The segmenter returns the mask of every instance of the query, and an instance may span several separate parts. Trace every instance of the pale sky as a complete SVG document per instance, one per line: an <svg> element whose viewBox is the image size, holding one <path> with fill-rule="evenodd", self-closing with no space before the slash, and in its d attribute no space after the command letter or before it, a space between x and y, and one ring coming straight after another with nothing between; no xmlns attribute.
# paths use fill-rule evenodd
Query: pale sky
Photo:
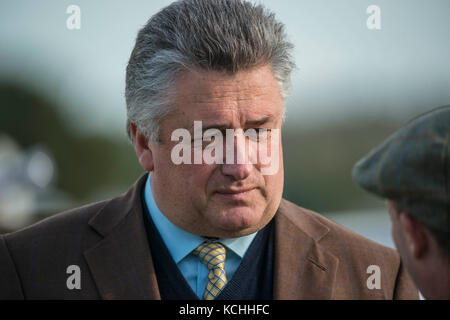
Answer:
<svg viewBox="0 0 450 320"><path fill-rule="evenodd" d="M298 68L293 75L292 95L288 101L288 122L306 124L345 118L352 119L355 114L371 116L378 114L397 116L410 112L415 112L450 103L450 1L446 0L314 0L306 1L266 0L257 2L265 4L286 26L290 38L295 46L295 57ZM124 131L125 117L125 68L138 31L152 15L172 1L154 0L115 1L111 0L56 1L52 0L0 0L0 77L24 82L66 104L65 114L85 130L98 130L115 133ZM66 29L67 8L72 3L81 8L81 30ZM369 5L377 5L381 11L381 30L369 30L366 25L367 16L366 10Z"/></svg>

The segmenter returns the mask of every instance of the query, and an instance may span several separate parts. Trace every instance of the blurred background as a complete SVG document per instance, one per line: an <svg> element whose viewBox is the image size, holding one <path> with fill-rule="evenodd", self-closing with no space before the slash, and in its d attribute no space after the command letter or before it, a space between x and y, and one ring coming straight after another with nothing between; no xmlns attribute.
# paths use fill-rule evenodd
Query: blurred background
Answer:
<svg viewBox="0 0 450 320"><path fill-rule="evenodd" d="M287 118L283 135L285 166L285 184L284 197L302 206L321 213L357 232L392 247L389 218L383 202L360 189L351 181L351 167L362 157L413 116L438 106L450 103L450 2L446 0L373 0L317 0L313 1L263 0L259 2L271 9L286 26L290 39L295 45L295 57L298 68L293 75L292 93L287 103ZM109 0L86 1L20 0L0 0L0 233L17 230L63 210L116 196L125 191L143 173L125 133L126 112L124 94L126 65L138 31L155 12L172 2L160 0L126 2ZM381 29L369 29L366 23L370 15L365 11L371 4L380 7ZM65 12L70 5L77 5L81 11L80 29L69 29L65 23L72 14Z"/></svg>

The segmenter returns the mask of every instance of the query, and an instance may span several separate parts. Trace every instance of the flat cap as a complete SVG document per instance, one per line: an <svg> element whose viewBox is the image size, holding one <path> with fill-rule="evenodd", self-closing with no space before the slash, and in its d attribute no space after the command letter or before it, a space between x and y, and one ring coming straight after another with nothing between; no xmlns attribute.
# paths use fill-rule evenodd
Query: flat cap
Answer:
<svg viewBox="0 0 450 320"><path fill-rule="evenodd" d="M415 216L420 221L426 225L443 231L450 232L450 195L449 191L450 173L450 104L429 111L413 119L389 137L381 144L370 151L368 155L357 162L353 168L352 173L353 180L364 189L377 195L382 198L389 199L403 203L407 203L419 209L408 213Z"/></svg>

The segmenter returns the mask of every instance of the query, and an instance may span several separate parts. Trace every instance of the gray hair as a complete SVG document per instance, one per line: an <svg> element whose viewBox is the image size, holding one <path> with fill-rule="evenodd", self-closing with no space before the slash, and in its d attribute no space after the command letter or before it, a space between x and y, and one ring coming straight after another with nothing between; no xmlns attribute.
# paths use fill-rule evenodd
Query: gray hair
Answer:
<svg viewBox="0 0 450 320"><path fill-rule="evenodd" d="M130 139L133 140L129 124L133 122L146 137L154 141L159 141L159 121L170 113L170 100L176 75L182 71L191 70L221 71L232 74L258 66L270 65L275 78L279 81L282 98L287 96L290 85L290 74L295 66L291 54L293 46L287 39L283 24L277 21L274 15L262 6L240 0L180 0L171 4L155 14L139 32L127 66L126 75L127 132Z"/></svg>

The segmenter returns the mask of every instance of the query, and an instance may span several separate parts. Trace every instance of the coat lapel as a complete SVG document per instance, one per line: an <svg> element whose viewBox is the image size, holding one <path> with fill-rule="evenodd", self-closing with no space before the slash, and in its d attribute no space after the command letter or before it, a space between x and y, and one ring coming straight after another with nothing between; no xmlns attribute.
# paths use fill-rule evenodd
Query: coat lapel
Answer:
<svg viewBox="0 0 450 320"><path fill-rule="evenodd" d="M85 251L84 254L102 299L160 299L156 276L148 244L143 218L142 205L140 193L145 182L147 175L143 175L127 193L108 202L88 223L104 237L97 245Z"/></svg>
<svg viewBox="0 0 450 320"><path fill-rule="evenodd" d="M305 210L283 199L275 218L275 254L274 277L274 298L287 300L294 299L332 299L336 273L339 261L335 256L329 253L320 246L319 241L329 232L329 228L315 219Z"/></svg>

